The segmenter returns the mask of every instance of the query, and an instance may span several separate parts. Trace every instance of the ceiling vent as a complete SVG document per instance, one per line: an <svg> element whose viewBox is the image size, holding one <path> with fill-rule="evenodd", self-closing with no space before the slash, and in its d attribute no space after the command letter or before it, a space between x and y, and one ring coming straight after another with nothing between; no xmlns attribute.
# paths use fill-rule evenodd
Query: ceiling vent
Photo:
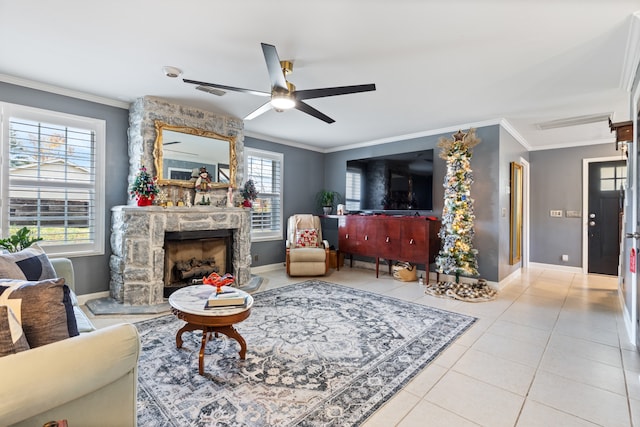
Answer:
<svg viewBox="0 0 640 427"><path fill-rule="evenodd" d="M599 113L601 114L596 114L579 116L561 119L538 123L534 125L538 130L544 130L568 127L595 123L600 122L608 122L613 113Z"/></svg>

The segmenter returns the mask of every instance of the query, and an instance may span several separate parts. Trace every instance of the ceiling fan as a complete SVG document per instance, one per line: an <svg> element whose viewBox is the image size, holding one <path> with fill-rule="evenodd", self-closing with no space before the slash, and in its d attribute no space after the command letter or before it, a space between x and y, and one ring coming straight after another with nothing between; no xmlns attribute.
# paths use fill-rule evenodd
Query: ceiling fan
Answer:
<svg viewBox="0 0 640 427"><path fill-rule="evenodd" d="M376 90L375 84L370 84L301 90L296 90L295 86L286 80L286 75L292 72L294 64L290 61L280 61L275 46L269 44L261 43L263 52L271 82L271 92L266 92L192 80L182 79L185 83L214 88L251 94L271 98L269 102L264 104L243 119L250 120L272 109L279 112L294 108L306 113L327 123L332 123L336 121L307 104L302 100L370 91Z"/></svg>

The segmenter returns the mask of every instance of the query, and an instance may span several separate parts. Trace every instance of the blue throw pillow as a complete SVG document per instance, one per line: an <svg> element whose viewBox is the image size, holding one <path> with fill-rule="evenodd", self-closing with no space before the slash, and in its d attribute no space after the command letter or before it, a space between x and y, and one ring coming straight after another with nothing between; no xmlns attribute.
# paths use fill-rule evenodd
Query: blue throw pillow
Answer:
<svg viewBox="0 0 640 427"><path fill-rule="evenodd" d="M56 278L56 273L51 263L46 254L39 245L35 244L16 253L8 253L0 254L0 279L20 279L34 281Z"/></svg>

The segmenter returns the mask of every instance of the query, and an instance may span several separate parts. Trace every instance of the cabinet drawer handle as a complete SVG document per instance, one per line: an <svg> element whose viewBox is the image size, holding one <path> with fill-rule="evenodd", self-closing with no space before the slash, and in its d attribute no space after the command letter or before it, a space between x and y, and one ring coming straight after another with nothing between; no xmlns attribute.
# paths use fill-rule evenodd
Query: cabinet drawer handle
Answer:
<svg viewBox="0 0 640 427"><path fill-rule="evenodd" d="M390 242L390 237L387 236L385 242L388 243Z"/></svg>
<svg viewBox="0 0 640 427"><path fill-rule="evenodd" d="M410 239L410 240L409 244L413 245L415 243L414 240L415 239Z"/></svg>
<svg viewBox="0 0 640 427"><path fill-rule="evenodd" d="M368 240L368 235L365 235L364 239L365 241Z"/></svg>
<svg viewBox="0 0 640 427"><path fill-rule="evenodd" d="M345 239L349 239L349 234L346 234L345 237Z"/></svg>

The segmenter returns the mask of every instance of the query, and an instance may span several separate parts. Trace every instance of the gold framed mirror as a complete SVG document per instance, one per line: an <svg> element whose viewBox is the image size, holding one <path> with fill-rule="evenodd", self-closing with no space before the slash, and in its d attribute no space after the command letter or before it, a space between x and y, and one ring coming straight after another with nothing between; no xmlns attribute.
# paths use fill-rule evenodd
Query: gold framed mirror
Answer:
<svg viewBox="0 0 640 427"><path fill-rule="evenodd" d="M511 266L521 261L522 238L523 204L523 169L522 165L511 161L510 197L510 254L509 258Z"/></svg>
<svg viewBox="0 0 640 427"><path fill-rule="evenodd" d="M183 187L194 187L201 167L205 167L212 181L209 185L214 188L226 188L235 184L237 161L236 155L235 138L196 128L170 125L160 121L155 121L156 138L153 152L158 184L163 185L173 185Z"/></svg>

